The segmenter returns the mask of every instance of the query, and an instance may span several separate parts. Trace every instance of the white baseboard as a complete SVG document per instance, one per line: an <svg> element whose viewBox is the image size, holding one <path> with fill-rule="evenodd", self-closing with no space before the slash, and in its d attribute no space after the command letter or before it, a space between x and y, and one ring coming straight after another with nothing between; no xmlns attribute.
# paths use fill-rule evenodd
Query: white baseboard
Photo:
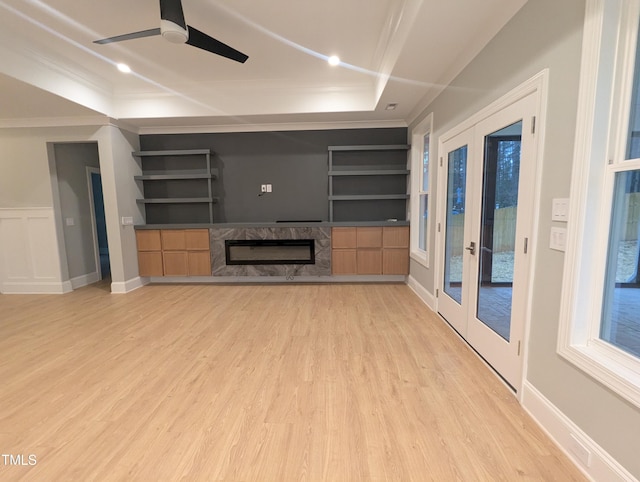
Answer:
<svg viewBox="0 0 640 482"><path fill-rule="evenodd" d="M70 281L72 289L76 289L95 283L99 281L99 276L97 272L82 275L71 279Z"/></svg>
<svg viewBox="0 0 640 482"><path fill-rule="evenodd" d="M598 482L613 482L617 481L638 482L638 480L623 467L545 397L529 382L525 380L522 391L522 406L528 412L547 434L589 479Z"/></svg>
<svg viewBox="0 0 640 482"><path fill-rule="evenodd" d="M5 294L65 294L74 290L70 281L60 282L39 282L35 281L21 282L12 281L10 282L4 282L0 287L0 293Z"/></svg>
<svg viewBox="0 0 640 482"><path fill-rule="evenodd" d="M432 311L436 312L436 300L434 296L430 293L414 278L410 275L407 280L408 285L423 301Z"/></svg>
<svg viewBox="0 0 640 482"><path fill-rule="evenodd" d="M124 294L130 292L143 286L149 283L149 279L147 278L138 277L131 279L124 282L111 282L111 294Z"/></svg>

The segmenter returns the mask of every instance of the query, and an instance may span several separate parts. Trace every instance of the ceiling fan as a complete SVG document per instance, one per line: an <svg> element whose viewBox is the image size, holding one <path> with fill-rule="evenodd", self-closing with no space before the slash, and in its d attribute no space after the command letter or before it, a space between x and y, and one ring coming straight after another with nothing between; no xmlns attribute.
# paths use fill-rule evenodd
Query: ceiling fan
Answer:
<svg viewBox="0 0 640 482"><path fill-rule="evenodd" d="M183 12L181 0L159 0L161 21L159 28L150 29L93 41L97 44L105 44L140 38L160 35L167 40L173 43L184 43L230 59L242 63L248 59L247 55L217 40L187 24Z"/></svg>

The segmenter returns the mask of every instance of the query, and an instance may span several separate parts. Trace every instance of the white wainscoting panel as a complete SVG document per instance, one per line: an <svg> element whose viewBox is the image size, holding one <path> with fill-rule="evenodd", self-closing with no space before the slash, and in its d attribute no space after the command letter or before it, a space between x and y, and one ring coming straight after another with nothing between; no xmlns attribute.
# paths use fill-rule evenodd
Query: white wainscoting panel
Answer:
<svg viewBox="0 0 640 482"><path fill-rule="evenodd" d="M63 293L71 291L71 282L62 282L58 245L56 234L53 208L18 208L14 209L0 209L0 293Z"/></svg>

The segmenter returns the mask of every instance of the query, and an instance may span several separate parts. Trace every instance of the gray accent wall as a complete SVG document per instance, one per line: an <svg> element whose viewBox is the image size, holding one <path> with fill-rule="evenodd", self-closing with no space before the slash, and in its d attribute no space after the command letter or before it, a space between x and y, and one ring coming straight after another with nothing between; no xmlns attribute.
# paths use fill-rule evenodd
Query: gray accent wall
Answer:
<svg viewBox="0 0 640 482"><path fill-rule="evenodd" d="M96 141L91 143L68 143L54 144L54 150L60 208L69 279L73 279L83 275L88 275L97 271L95 259L91 206L88 186L87 167L99 168L98 145ZM66 219L70 221L73 225L67 225Z"/></svg>
<svg viewBox="0 0 640 482"><path fill-rule="evenodd" d="M437 137L544 69L549 69L548 106L544 144L542 186L534 270L532 315L527 350L527 381L590 437L636 477L640 477L640 459L637 454L640 443L640 410L602 386L556 353L563 274L564 253L549 249L552 198L569 197L574 147L582 39L585 5L584 0L529 0L523 8L417 119L410 128L430 113L434 113L434 145L437 150ZM411 275L430 292L434 292L435 253L431 251L430 270L411 262ZM432 219L430 246L435 246L435 229ZM436 185L432 182L432 197L437 200Z"/></svg>
<svg viewBox="0 0 640 482"><path fill-rule="evenodd" d="M140 135L141 150L194 149L210 148L212 152L212 167L219 169L219 179L213 182L214 194L221 199L214 207L214 222L272 222L280 220L315 220L328 221L328 145L377 144L406 144L407 128L381 128L377 129L355 129L300 131L156 135ZM272 184L273 192L259 196L261 184Z"/></svg>

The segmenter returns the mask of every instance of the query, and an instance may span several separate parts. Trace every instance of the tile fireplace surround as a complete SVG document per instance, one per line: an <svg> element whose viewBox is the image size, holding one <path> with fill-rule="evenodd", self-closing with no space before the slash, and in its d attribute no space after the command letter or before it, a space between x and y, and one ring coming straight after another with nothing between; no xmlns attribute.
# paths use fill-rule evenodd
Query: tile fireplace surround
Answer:
<svg viewBox="0 0 640 482"><path fill-rule="evenodd" d="M330 259L331 251L330 227L266 227L244 228L215 228L210 228L210 238L213 276L327 276L331 275ZM315 264L285 264L239 265L227 265L225 254L225 240L253 240L298 239L315 239Z"/></svg>

